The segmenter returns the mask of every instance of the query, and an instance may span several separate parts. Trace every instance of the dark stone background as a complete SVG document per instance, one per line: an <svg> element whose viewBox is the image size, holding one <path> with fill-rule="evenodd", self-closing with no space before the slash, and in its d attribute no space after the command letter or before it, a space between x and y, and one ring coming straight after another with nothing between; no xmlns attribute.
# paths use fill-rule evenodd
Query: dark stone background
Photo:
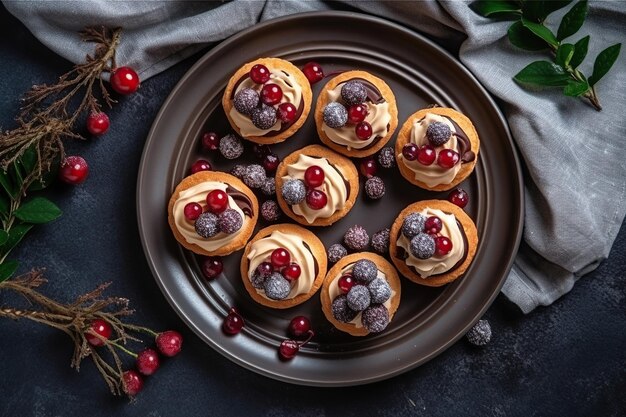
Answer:
<svg viewBox="0 0 626 417"><path fill-rule="evenodd" d="M626 416L626 384L626 226L622 228L610 256L596 271L580 280L571 293L548 308L541 308L526 317L500 295L487 314L495 333L491 345L476 349L463 340L424 366L390 380L362 387L327 389L292 386L261 377L230 362L206 346L178 319L156 286L145 261L138 236L135 209L136 176L143 143L155 115L172 87L195 61L198 55L143 83L139 92L125 99L111 111L112 129L103 137L69 145L70 153L82 154L89 162L91 170L86 184L73 188L56 185L48 192L65 213L58 221L35 229L12 256L22 261L22 269L45 266L49 280L44 293L66 301L93 288L97 283L113 280L110 293L130 298L136 311L136 321L157 329L178 328L185 337L184 354L165 362L160 371L150 379L135 403L129 405L127 399L111 397L91 362L86 361L80 373L69 368L72 344L63 333L31 322L0 321L0 416L127 416L217 415L310 416L329 415L386 416L419 415L456 416ZM53 81L71 65L43 47L23 26L0 6L0 127L13 128L12 118L19 106L19 96L33 84ZM15 297L0 293L0 305L15 303Z"/></svg>

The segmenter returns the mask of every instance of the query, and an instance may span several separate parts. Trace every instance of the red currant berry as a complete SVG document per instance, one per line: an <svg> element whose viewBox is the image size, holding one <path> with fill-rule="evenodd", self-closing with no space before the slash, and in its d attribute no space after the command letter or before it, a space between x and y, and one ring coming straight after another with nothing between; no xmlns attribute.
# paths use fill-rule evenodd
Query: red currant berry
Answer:
<svg viewBox="0 0 626 417"><path fill-rule="evenodd" d="M208 206L208 210L212 213L217 214L222 213L228 206L228 197L227 193L221 190L217 189L212 191L207 194L206 201Z"/></svg>
<svg viewBox="0 0 626 417"><path fill-rule="evenodd" d="M306 336L311 328L311 324L309 319L304 316L295 316L291 321L288 327L288 334L292 337L297 338L301 338L304 336Z"/></svg>
<svg viewBox="0 0 626 417"><path fill-rule="evenodd" d="M299 265L295 263L292 262L287 266L283 269L282 274L289 282L292 282L298 279L301 274L301 269Z"/></svg>
<svg viewBox="0 0 626 417"><path fill-rule="evenodd" d="M418 152L417 159L421 164L426 166L431 165L435 161L436 157L436 152L434 148L430 145L423 145Z"/></svg>
<svg viewBox="0 0 626 417"><path fill-rule="evenodd" d="M469 201L469 197L468 193L464 190L460 188L457 188L449 193L448 198L449 201L461 208L463 208L467 205Z"/></svg>
<svg viewBox="0 0 626 417"><path fill-rule="evenodd" d="M435 238L436 249L436 253L435 251L436 256L443 256L449 253L452 249L452 243L450 239L444 236L439 236Z"/></svg>
<svg viewBox="0 0 626 417"><path fill-rule="evenodd" d="M366 121L362 121L356 125L355 131L357 136L359 139L364 141L369 139L372 135L372 129L371 125L367 122Z"/></svg>
<svg viewBox="0 0 626 417"><path fill-rule="evenodd" d="M279 355L282 360L290 360L295 357L299 350L299 346L297 342L293 340L283 340L280 345L279 350Z"/></svg>
<svg viewBox="0 0 626 417"><path fill-rule="evenodd" d="M360 170L361 174L367 178L370 178L376 174L378 170L378 166L376 160L372 157L371 157L361 160L360 166Z"/></svg>
<svg viewBox="0 0 626 417"><path fill-rule="evenodd" d="M364 121L368 113L367 107L363 104L357 104L349 107L348 112L348 123L352 124L356 124Z"/></svg>
<svg viewBox="0 0 626 417"><path fill-rule="evenodd" d="M232 307L225 319L222 326L222 330L228 335L234 335L239 333L244 326L244 321L241 315L239 315L235 309Z"/></svg>
<svg viewBox="0 0 626 417"><path fill-rule="evenodd" d="M274 269L271 263L269 262L261 262L257 267L257 271L261 277L267 277L272 274L272 273Z"/></svg>
<svg viewBox="0 0 626 417"><path fill-rule="evenodd" d="M220 257L208 257L203 260L202 266L202 271L204 276L209 280L214 279L218 276L223 272L223 263Z"/></svg>
<svg viewBox="0 0 626 417"><path fill-rule="evenodd" d="M277 248L271 253L270 260L272 265L275 269L279 269L286 266L290 263L291 258L289 252L284 248Z"/></svg>
<svg viewBox="0 0 626 417"><path fill-rule="evenodd" d="M110 324L106 321L101 319L97 319L92 321L89 328L85 333L85 337L89 343L93 346L104 346L104 340L102 339L108 340L112 333L112 328ZM96 336L99 335L100 337Z"/></svg>
<svg viewBox="0 0 626 417"><path fill-rule="evenodd" d="M99 136L107 132L109 128L110 124L109 117L105 113L102 112L98 113L93 113L89 115L86 122L88 131L93 135Z"/></svg>
<svg viewBox="0 0 626 417"><path fill-rule="evenodd" d="M350 290L355 284L355 281L352 275L353 274L345 274L340 277L338 281L338 286L341 291L343 294L347 294Z"/></svg>
<svg viewBox="0 0 626 417"><path fill-rule="evenodd" d="M446 169L450 169L454 167L458 162L460 160L460 156L457 152L450 149L442 149L439 153L437 160L437 164L441 167Z"/></svg>
<svg viewBox="0 0 626 417"><path fill-rule="evenodd" d="M157 352L152 349L148 348L138 354L136 360L136 366L138 371L142 374L148 376L154 374L158 369L160 365L160 360Z"/></svg>
<svg viewBox="0 0 626 417"><path fill-rule="evenodd" d="M271 173L275 172L280 162L279 158L276 154L272 153L268 153L263 159L262 164L267 173Z"/></svg>
<svg viewBox="0 0 626 417"><path fill-rule="evenodd" d="M413 143L407 143L407 144L403 146L402 153L403 157L408 161L413 161L417 159L419 151L419 148Z"/></svg>
<svg viewBox="0 0 626 417"><path fill-rule="evenodd" d="M280 102L282 98L283 94L282 89L276 84L271 83L269 84L265 84L262 89L260 95L263 103L269 105L274 105Z"/></svg>
<svg viewBox="0 0 626 417"><path fill-rule="evenodd" d="M143 380L139 373L133 370L130 370L123 372L122 376L123 384L123 389L126 394L132 397L137 395L141 391L143 387Z"/></svg>
<svg viewBox="0 0 626 417"><path fill-rule="evenodd" d="M87 177L89 170L87 163L81 156L67 156L62 163L59 172L59 176L60 180L66 183L74 185L82 183Z"/></svg>
<svg viewBox="0 0 626 417"><path fill-rule="evenodd" d="M211 171L212 167L209 161L203 160L199 160L195 162L194 162L191 167L191 173L194 174L201 171Z"/></svg>
<svg viewBox="0 0 626 417"><path fill-rule="evenodd" d="M167 357L171 357L175 356L180 352L182 348L183 338L181 334L176 331L170 330L158 334L156 337L156 343L158 351L163 355Z"/></svg>
<svg viewBox="0 0 626 417"><path fill-rule="evenodd" d="M214 151L219 149L220 138L219 137L216 132L208 132L203 134L202 139L202 146L204 150L209 151Z"/></svg>
<svg viewBox="0 0 626 417"><path fill-rule="evenodd" d="M258 84L263 84L270 80L270 73L269 69L265 66L261 64L257 64L252 67L250 71L249 76L252 80L254 82Z"/></svg>
<svg viewBox="0 0 626 417"><path fill-rule="evenodd" d="M321 186L323 183L325 178L325 174L322 168L316 165L312 165L306 169L304 176L304 181L307 186L313 188Z"/></svg>
<svg viewBox="0 0 626 417"><path fill-rule="evenodd" d="M315 210L319 210L325 207L327 203L327 195L323 191L315 189L311 189L307 191L305 199L307 204L311 209Z"/></svg>
<svg viewBox="0 0 626 417"><path fill-rule="evenodd" d="M291 103L284 102L286 103L281 103L278 107L277 115L279 119L282 122L286 124L291 123L295 121L297 116L297 108Z"/></svg>
<svg viewBox="0 0 626 417"><path fill-rule="evenodd" d="M111 74L110 79L110 83L112 87L116 92L120 94L127 95L135 92L139 88L140 82L138 75L132 68L124 66L126 67L120 67L114 70Z"/></svg>
<svg viewBox="0 0 626 417"><path fill-rule="evenodd" d="M426 219L426 220L424 224L424 231L429 234L433 235L439 233L442 229L442 222L440 218L436 216L431 216Z"/></svg>
<svg viewBox="0 0 626 417"><path fill-rule="evenodd" d="M203 212L202 207L199 203L192 202L187 204L184 207L184 214L185 218L189 221L195 221L200 215Z"/></svg>
<svg viewBox="0 0 626 417"><path fill-rule="evenodd" d="M302 71L310 83L310 84L314 84L318 82L324 78L324 73L322 67L318 63L314 62L309 62L304 65Z"/></svg>

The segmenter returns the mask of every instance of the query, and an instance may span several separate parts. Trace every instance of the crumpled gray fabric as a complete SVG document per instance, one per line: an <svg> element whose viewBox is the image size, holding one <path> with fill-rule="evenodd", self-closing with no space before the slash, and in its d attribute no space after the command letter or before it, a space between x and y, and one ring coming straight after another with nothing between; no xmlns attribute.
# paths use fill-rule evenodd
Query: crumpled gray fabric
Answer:
<svg viewBox="0 0 626 417"><path fill-rule="evenodd" d="M108 0L93 0L88 2L30 1L4 1L6 8L23 22L38 39L54 51L73 62L81 62L90 47L81 43L76 32L88 25L124 26L124 39L118 51L118 60L137 69L143 81L209 44L217 42L260 21L294 13L338 7L356 9L393 20L437 39L464 40L460 46L460 59L501 104L525 165L525 186L526 208L524 236L520 251L502 292L526 313L541 305L548 305L570 290L579 277L595 268L608 254L626 213L626 120L623 116L623 107L626 103L626 66L623 52L612 71L596 86L605 110L597 112L582 101L564 97L556 90L533 92L521 88L510 78L531 61L546 56L518 50L507 41L506 30L510 23L485 19L473 13L465 2L410 1L360 1L336 3L309 1L160 2L154 1L112 2ZM626 18L626 2L590 2L588 19L574 41L587 34L592 34L587 61L580 67L585 74L590 75L594 57L605 47L624 40L623 29ZM547 23L556 29L564 10L550 16Z"/></svg>

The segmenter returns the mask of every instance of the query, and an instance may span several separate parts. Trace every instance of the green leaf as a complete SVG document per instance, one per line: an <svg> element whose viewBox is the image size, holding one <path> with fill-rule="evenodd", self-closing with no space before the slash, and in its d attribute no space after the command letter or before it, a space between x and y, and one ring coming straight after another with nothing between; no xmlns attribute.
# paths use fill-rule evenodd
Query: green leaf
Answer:
<svg viewBox="0 0 626 417"><path fill-rule="evenodd" d="M550 0L546 1L528 0L523 3L523 17L534 22L543 22L549 14L566 6L572 2L572 0Z"/></svg>
<svg viewBox="0 0 626 417"><path fill-rule="evenodd" d="M5 244L7 241L9 237L9 235L5 230L1 230L0 228L0 246Z"/></svg>
<svg viewBox="0 0 626 417"><path fill-rule="evenodd" d="M582 63L587 54L590 36L588 35L576 42L574 52L570 60L570 66L575 69Z"/></svg>
<svg viewBox="0 0 626 417"><path fill-rule="evenodd" d="M36 197L20 206L14 213L15 217L25 222L37 224L47 223L59 217L62 213L58 207L48 199L41 197Z"/></svg>
<svg viewBox="0 0 626 417"><path fill-rule="evenodd" d="M10 165L9 173L18 192L22 190L23 182L24 178L21 173L17 163L14 163Z"/></svg>
<svg viewBox="0 0 626 417"><path fill-rule="evenodd" d="M476 13L484 17L504 17L511 14L511 18L517 19L520 14L521 16L521 9L520 5L512 1L492 0L479 0L470 4L470 8Z"/></svg>
<svg viewBox="0 0 626 417"><path fill-rule="evenodd" d="M578 81L570 80L564 88L563 93L567 96L577 97L583 95L589 88L589 84L585 81Z"/></svg>
<svg viewBox="0 0 626 417"><path fill-rule="evenodd" d="M540 38L535 35L523 25L521 21L517 21L510 26L508 30L508 38L513 45L522 49L530 51L538 51L547 49L548 45Z"/></svg>
<svg viewBox="0 0 626 417"><path fill-rule="evenodd" d="M599 53L594 63L593 73L589 78L589 84L593 86L607 73L615 62L619 55L621 47L621 42L620 44L616 44L609 47Z"/></svg>
<svg viewBox="0 0 626 417"><path fill-rule="evenodd" d="M21 223L19 224L13 225L9 231L9 237L5 244L0 247L0 253L5 256L20 242L27 233L34 225L32 224L25 224Z"/></svg>
<svg viewBox="0 0 626 417"><path fill-rule="evenodd" d="M521 21L524 26L525 27L552 46L557 47L559 43L554 34L545 26L541 24L533 22L527 19L523 18L522 17Z"/></svg>
<svg viewBox="0 0 626 417"><path fill-rule="evenodd" d="M9 203L7 199L4 195L0 194L0 215L4 216L5 218L8 216L9 210Z"/></svg>
<svg viewBox="0 0 626 417"><path fill-rule="evenodd" d="M9 175L8 172L0 168L0 183L9 196L13 198L16 196L16 191L11 180Z"/></svg>
<svg viewBox="0 0 626 417"><path fill-rule="evenodd" d="M582 0L574 5L565 15L562 20L557 31L557 39L560 41L576 33L582 26L586 17L588 8L586 0Z"/></svg>
<svg viewBox="0 0 626 417"><path fill-rule="evenodd" d="M527 66L514 76L515 80L523 84L528 84L542 86L557 86L561 87L567 85L567 82L570 78L569 74L560 66L547 61L535 61Z"/></svg>
<svg viewBox="0 0 626 417"><path fill-rule="evenodd" d="M32 146L25 151L19 159L23 172L24 176L28 176L34 169L36 165L37 161L37 153L34 147Z"/></svg>
<svg viewBox="0 0 626 417"><path fill-rule="evenodd" d="M563 67L567 67L570 62L575 50L575 46L571 44L561 44L558 49L556 53L555 62L559 65Z"/></svg>
<svg viewBox="0 0 626 417"><path fill-rule="evenodd" d="M6 280L12 276L15 272L18 266L18 261L14 260L10 260L8 261L3 262L5 263L0 264L0 283Z"/></svg>

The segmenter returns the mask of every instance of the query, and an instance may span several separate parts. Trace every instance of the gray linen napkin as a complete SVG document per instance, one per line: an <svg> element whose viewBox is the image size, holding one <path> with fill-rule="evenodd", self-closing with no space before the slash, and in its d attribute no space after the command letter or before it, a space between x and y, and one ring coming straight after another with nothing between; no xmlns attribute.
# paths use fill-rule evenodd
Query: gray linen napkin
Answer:
<svg viewBox="0 0 626 417"><path fill-rule="evenodd" d="M398 22L435 38L465 40L460 47L460 59L501 104L526 167L525 185L526 207L525 228L522 246L502 292L526 313L541 305L548 305L570 290L579 277L595 268L608 254L626 213L626 122L622 107L626 102L626 67L623 53L611 72L597 87L605 110L596 112L583 102L563 97L556 91L528 92L513 82L511 76L532 61L543 57L518 50L509 43L505 35L509 22L498 22L479 17L470 10L465 2L358 1L346 2L349 6ZM158 2L154 1L113 2L100 0L86 2L32 1L4 1L6 8L23 22L42 43L72 62L81 62L89 48L79 41L76 32L87 25L125 26L124 40L119 49L119 61L138 69L141 77L145 80L209 44L223 39L260 21L298 12L329 9L338 4L315 1ZM623 24L626 20L626 2L590 2L588 17L580 33L592 34L589 56L594 58L601 49L623 40ZM563 11L550 16L548 24L557 25ZM591 73L592 59L582 65L583 72Z"/></svg>

